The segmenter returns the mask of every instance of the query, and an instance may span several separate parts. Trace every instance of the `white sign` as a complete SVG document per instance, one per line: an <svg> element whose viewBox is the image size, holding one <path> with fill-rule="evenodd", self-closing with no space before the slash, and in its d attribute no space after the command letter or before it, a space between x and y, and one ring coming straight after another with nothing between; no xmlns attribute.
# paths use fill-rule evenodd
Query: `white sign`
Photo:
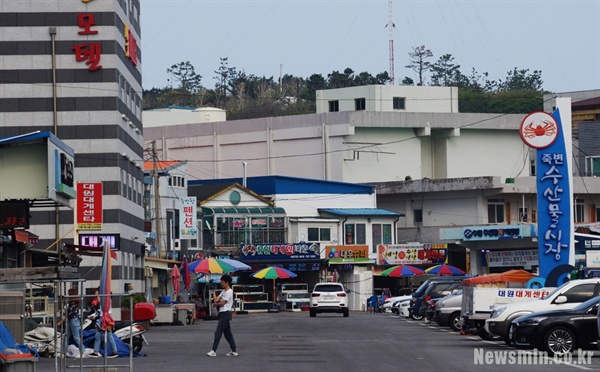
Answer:
<svg viewBox="0 0 600 372"><path fill-rule="evenodd" d="M197 197L180 197L179 222L179 239L197 239L197 207L196 203Z"/></svg>
<svg viewBox="0 0 600 372"><path fill-rule="evenodd" d="M538 265L539 263L537 250L522 250L518 251L491 251L486 254L489 267L501 267L524 266L529 266Z"/></svg>
<svg viewBox="0 0 600 372"><path fill-rule="evenodd" d="M596 269L600 268L600 250L589 250L587 251L586 252L586 265L588 269Z"/></svg>
<svg viewBox="0 0 600 372"><path fill-rule="evenodd" d="M530 147L537 149L542 149L548 147L557 139L558 133L558 125L555 119L550 114L543 112L535 112L526 116L523 120L520 127L520 134L524 142Z"/></svg>

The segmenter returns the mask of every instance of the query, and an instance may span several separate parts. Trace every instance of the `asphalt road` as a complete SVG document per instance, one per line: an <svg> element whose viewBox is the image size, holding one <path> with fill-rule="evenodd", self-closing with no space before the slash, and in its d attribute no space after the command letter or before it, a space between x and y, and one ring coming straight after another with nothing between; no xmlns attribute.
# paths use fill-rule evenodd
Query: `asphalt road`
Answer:
<svg viewBox="0 0 600 372"><path fill-rule="evenodd" d="M232 327L240 355L236 357L224 356L230 349L223 337L215 358L206 356L211 347L216 321L198 321L195 325L177 326L153 326L146 334L150 345L144 345L145 357L134 358L132 370L141 372L232 371L342 371L346 372L379 370L387 371L506 371L508 367L520 371L600 371L600 351L592 350L581 360L575 355L570 364L555 364L552 359L537 360L521 358L521 365L515 354L512 364L509 353L516 353L516 349L505 346L503 342L486 342L475 336L462 336L446 328L400 318L394 315L351 312L350 317L344 319L341 314L320 314L315 318L310 318L307 312L234 315ZM44 359L37 363L37 372L55 371L53 359ZM127 357L108 360L109 365L121 365L116 369L120 372L129 370ZM101 364L103 359L84 359L84 371L90 371L93 364ZM70 365L78 365L78 360L69 359ZM61 370L75 371L80 367Z"/></svg>

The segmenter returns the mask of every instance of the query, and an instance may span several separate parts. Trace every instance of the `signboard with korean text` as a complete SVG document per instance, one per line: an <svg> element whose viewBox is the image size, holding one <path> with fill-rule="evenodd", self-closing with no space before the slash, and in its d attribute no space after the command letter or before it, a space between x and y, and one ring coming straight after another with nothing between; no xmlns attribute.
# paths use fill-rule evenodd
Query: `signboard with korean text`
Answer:
<svg viewBox="0 0 600 372"><path fill-rule="evenodd" d="M320 259L320 243L309 243L270 244L242 244L241 249L240 260L244 262L252 261L283 260L295 260Z"/></svg>
<svg viewBox="0 0 600 372"><path fill-rule="evenodd" d="M0 229L29 228L29 206L28 201L0 201Z"/></svg>
<svg viewBox="0 0 600 372"><path fill-rule="evenodd" d="M77 182L76 224L78 230L102 230L103 214L103 207L102 203L103 199L103 188L101 182Z"/></svg>
<svg viewBox="0 0 600 372"><path fill-rule="evenodd" d="M179 197L180 204L179 215L179 228L180 226L179 237L181 239L197 239L197 204L196 206L197 198L194 196L190 196L186 197Z"/></svg>
<svg viewBox="0 0 600 372"><path fill-rule="evenodd" d="M329 263L337 263L335 264L344 263L371 263L371 260L369 258L369 246L365 245L347 246L342 245L340 246L325 246L325 256L329 261Z"/></svg>
<svg viewBox="0 0 600 372"><path fill-rule="evenodd" d="M102 43L101 42L102 38L99 34L97 27L95 18L96 14L88 11L86 6L86 11L77 14L77 25L79 29L77 33L80 37L81 42L72 46L72 49L75 55L75 60L78 62L84 62L88 66L88 70L91 71L102 69L102 65L100 64ZM94 7L93 3L88 7ZM87 1L82 0L82 2L87 3Z"/></svg>
<svg viewBox="0 0 600 372"><path fill-rule="evenodd" d="M503 251L490 251L486 253L487 262L489 267L502 267L525 266L536 266L539 264L538 257L538 251L534 249L535 250L525 250Z"/></svg>
<svg viewBox="0 0 600 372"><path fill-rule="evenodd" d="M447 244L435 244L414 243L398 244L393 245L383 244L378 245L377 250L377 265L399 265L406 264L410 265L419 264L441 264L446 263L448 250Z"/></svg>
<svg viewBox="0 0 600 372"><path fill-rule="evenodd" d="M539 270L540 278L545 281L544 287L555 287L560 285L566 280L573 267L575 257L574 250L574 230L572 212L573 208L571 154L571 110L570 99L556 98L556 109L551 115L544 112L535 112L526 116L521 123L520 133L523 140L528 146L536 149L536 172L538 219L538 240Z"/></svg>
<svg viewBox="0 0 600 372"><path fill-rule="evenodd" d="M79 240L79 244L83 246L89 247L102 248L105 242L108 242L111 250L120 250L120 234L79 234L78 238Z"/></svg>

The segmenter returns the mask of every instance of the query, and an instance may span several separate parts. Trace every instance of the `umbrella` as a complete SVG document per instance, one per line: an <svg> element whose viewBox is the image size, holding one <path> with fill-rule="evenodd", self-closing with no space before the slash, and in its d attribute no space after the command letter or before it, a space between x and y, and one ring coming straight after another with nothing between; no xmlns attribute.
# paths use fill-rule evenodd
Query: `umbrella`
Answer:
<svg viewBox="0 0 600 372"><path fill-rule="evenodd" d="M220 260L228 264L234 268L234 271L241 271L250 270L251 268L250 266L242 262L232 259L228 259L222 258Z"/></svg>
<svg viewBox="0 0 600 372"><path fill-rule="evenodd" d="M114 326L115 323L110 313L111 311L111 279L112 275L111 250L108 240L104 245L103 254L99 293L102 312L101 323L102 321L102 329L106 330L108 325Z"/></svg>
<svg viewBox="0 0 600 372"><path fill-rule="evenodd" d="M294 278L298 275L286 269L279 267L275 267L271 266L260 270L250 275L256 278L261 279L273 279L273 307L275 307L276 299L276 288L275 283L276 279Z"/></svg>
<svg viewBox="0 0 600 372"><path fill-rule="evenodd" d="M425 274L423 270L412 266L406 265L397 265L399 266L394 266L387 269L381 273L381 276L396 277L406 277Z"/></svg>
<svg viewBox="0 0 600 372"><path fill-rule="evenodd" d="M175 264L172 269L171 271L171 275L174 295L177 295L180 291L180 278L181 276L180 271L177 265Z"/></svg>
<svg viewBox="0 0 600 372"><path fill-rule="evenodd" d="M185 287L186 290L190 290L191 278L191 277L188 266L187 257L184 256L181 272L181 276L182 276Z"/></svg>
<svg viewBox="0 0 600 372"><path fill-rule="evenodd" d="M451 265L444 264L442 265L437 265L429 268L424 271L428 273L429 274L431 274L445 276L452 276L465 275L464 271L456 267Z"/></svg>
<svg viewBox="0 0 600 372"><path fill-rule="evenodd" d="M235 272L235 268L222 260L213 258L205 258L200 260L192 262L188 265L188 269L190 272L207 274L210 273L219 274Z"/></svg>

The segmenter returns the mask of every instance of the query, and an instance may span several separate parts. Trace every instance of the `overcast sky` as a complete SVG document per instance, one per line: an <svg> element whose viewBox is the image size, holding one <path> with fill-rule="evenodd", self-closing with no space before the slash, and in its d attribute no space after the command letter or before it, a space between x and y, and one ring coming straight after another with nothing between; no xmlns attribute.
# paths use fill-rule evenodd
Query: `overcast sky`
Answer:
<svg viewBox="0 0 600 372"><path fill-rule="evenodd" d="M145 89L168 86L167 67L183 61L190 61L202 78L202 86L213 88L221 57L228 57L229 66L252 75L279 78L281 65L283 73L306 78L315 73L324 75L350 67L357 73L365 71L374 75L389 70L389 5L387 0L265 0L261 1L227 0L141 0L142 50L143 85ZM506 1L471 0L463 1L417 0L405 1L395 0L393 4L395 77L397 85L406 75L417 81L417 74L407 68L409 51L422 44L433 52L432 64L445 54L451 54L463 73L469 75L473 67L480 73L488 72L492 80L504 79L512 68L542 70L543 89L554 92L600 89L600 0L528 0Z"/></svg>

